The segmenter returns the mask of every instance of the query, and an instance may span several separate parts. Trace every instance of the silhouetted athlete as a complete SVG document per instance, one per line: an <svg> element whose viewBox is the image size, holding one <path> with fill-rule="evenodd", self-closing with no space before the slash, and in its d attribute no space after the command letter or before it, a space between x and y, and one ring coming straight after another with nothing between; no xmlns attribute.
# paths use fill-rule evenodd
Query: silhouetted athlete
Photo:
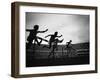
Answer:
<svg viewBox="0 0 100 80"><path fill-rule="evenodd" d="M34 25L34 28L32 29L27 29L25 30L30 32L28 38L27 37L28 44L32 44L32 43L34 39L34 43L35 45L36 41L39 46L42 41L42 38L37 36L38 33L43 33L49 30L47 29L43 31L38 31L39 27L39 25ZM40 39L40 42L37 40Z"/></svg>
<svg viewBox="0 0 100 80"><path fill-rule="evenodd" d="M49 43L49 47L47 48L51 48L52 44L55 40L57 37L59 38L63 35L59 36L58 35L58 32L53 33L55 34L50 34L46 36L45 37L45 38L50 36Z"/></svg>
<svg viewBox="0 0 100 80"><path fill-rule="evenodd" d="M72 40L68 41L70 42L66 42L66 48L71 48L72 46L71 42L72 44Z"/></svg>
<svg viewBox="0 0 100 80"><path fill-rule="evenodd" d="M66 42L66 48L65 48L67 51L69 56L72 57L78 54L75 53L77 53L76 49L73 48L71 42L72 44L72 40L68 41L70 42Z"/></svg>

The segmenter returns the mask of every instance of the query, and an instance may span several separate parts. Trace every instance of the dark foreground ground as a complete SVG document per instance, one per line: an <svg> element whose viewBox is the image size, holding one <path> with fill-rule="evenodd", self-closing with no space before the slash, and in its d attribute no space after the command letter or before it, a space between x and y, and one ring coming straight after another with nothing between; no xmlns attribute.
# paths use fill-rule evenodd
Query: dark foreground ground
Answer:
<svg viewBox="0 0 100 80"><path fill-rule="evenodd" d="M30 67L41 66L50 66L63 65L74 65L85 64L89 64L89 56L87 55L83 55L85 56L77 57L69 58L65 58L61 59L63 58L51 59L29 59L28 58L27 63L26 67Z"/></svg>
<svg viewBox="0 0 100 80"><path fill-rule="evenodd" d="M60 45L57 52L55 52L55 56L51 55L48 59L48 57L50 50L46 48L42 48L43 44L42 46L36 46L34 50L32 46L30 49L26 49L26 67L34 67L39 66L37 67L42 66L51 66L66 65L78 65L85 64L89 64L89 43L84 43L84 44L83 43L79 44L74 44L73 46L77 51L77 53L73 51L73 54L77 54L73 56L68 56L69 52L68 54L66 50L63 51L63 53L61 48L66 46L62 45Z"/></svg>

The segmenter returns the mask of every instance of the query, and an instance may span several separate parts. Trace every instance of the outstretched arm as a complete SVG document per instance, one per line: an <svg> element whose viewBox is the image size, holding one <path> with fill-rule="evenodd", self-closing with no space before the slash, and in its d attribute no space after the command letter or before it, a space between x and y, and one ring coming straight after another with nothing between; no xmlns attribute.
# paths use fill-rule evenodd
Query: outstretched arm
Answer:
<svg viewBox="0 0 100 80"><path fill-rule="evenodd" d="M38 31L38 33L43 33L48 31L48 29L47 29L43 31Z"/></svg>
<svg viewBox="0 0 100 80"><path fill-rule="evenodd" d="M26 31L32 31L32 29L26 29Z"/></svg>

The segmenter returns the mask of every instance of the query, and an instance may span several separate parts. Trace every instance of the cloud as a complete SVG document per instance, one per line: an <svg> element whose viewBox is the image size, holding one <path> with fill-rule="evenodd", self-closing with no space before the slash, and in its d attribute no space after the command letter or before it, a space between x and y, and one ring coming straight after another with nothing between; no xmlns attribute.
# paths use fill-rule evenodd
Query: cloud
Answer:
<svg viewBox="0 0 100 80"><path fill-rule="evenodd" d="M38 13L32 13L28 12L27 14L26 12L26 29L32 29L35 24L38 24L40 26L39 30L42 30L49 29L49 31L45 33L38 34L38 36L45 38L43 37L49 34L52 34L56 31L60 32L59 33L60 36L62 34L64 39L63 43L64 45L66 41L72 40L74 44L75 43L88 42L89 40L89 15L71 15L67 14L69 15L65 14L67 15L63 14L54 14ZM27 37L27 36L30 34L26 32L26 39ZM47 39L49 39L48 37ZM43 43L45 43L44 41Z"/></svg>

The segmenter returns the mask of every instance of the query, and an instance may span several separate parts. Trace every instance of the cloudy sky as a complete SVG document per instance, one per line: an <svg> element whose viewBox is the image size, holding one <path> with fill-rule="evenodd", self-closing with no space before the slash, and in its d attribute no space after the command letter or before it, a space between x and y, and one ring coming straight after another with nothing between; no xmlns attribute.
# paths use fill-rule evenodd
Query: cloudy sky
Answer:
<svg viewBox="0 0 100 80"><path fill-rule="evenodd" d="M37 24L37 25L41 26L39 28L40 31L46 30L44 29L48 29L48 32L44 33L38 34L38 36L43 38L47 35L50 34L54 34L55 31L58 31L59 32L58 35L62 35L60 34L64 35L60 38L58 39L64 39L63 43L61 44L64 44L70 40L72 40L72 42L73 44L78 43L89 42L89 15L76 15L72 14L74 15L70 14L54 14L40 13L26 12L26 29L33 29L33 26ZM26 40L27 42L27 37L29 34L29 32L26 32ZM42 43L45 44L47 43L43 41ZM49 38L46 38L48 41L50 37L47 37Z"/></svg>

